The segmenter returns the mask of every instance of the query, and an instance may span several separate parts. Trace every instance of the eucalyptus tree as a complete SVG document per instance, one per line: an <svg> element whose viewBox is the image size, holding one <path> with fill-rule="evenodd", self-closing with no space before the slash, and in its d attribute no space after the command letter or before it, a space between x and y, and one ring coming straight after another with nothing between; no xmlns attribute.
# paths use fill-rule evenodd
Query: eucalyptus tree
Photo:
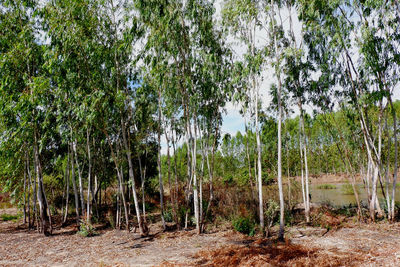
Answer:
<svg viewBox="0 0 400 267"><path fill-rule="evenodd" d="M214 12L213 3L206 1L173 1L169 2L159 1L137 1L137 8L141 14L141 19L147 27L145 61L148 70L145 74L146 80L158 91L160 101L159 110L175 106L176 113L181 115L185 123L184 129L186 141L188 145L188 153L186 197L188 201L193 194L194 209L197 231L201 231L198 184L197 161L197 135L199 127L199 118L203 114L200 105L204 96L219 100L215 102L204 100L204 105L210 106L217 102L216 115L213 117L220 118L221 106L224 102L225 95L219 92L223 90L224 76L228 71L217 72L224 54L218 32L215 29L212 16ZM178 102L172 99L180 99Z"/></svg>
<svg viewBox="0 0 400 267"><path fill-rule="evenodd" d="M79 218L79 206L85 214L85 209L83 171L85 160L80 161L80 143L87 149L88 169L88 178L87 219L89 219L90 213L91 162L90 153L90 130L94 111L90 109L93 98L92 94L95 88L99 86L99 82L101 63L99 55L103 51L99 39L99 22L97 21L98 7L93 1L76 1L72 3L68 1L56 1L48 4L44 7L43 14L48 39L49 38L51 50L48 57L48 64L54 83L58 85L56 92L58 96L56 104L57 108L58 130L64 141L70 145L72 178L75 196L76 214ZM77 199L75 171L77 171L79 184L79 192L80 204Z"/></svg>
<svg viewBox="0 0 400 267"><path fill-rule="evenodd" d="M135 119L136 104L135 97L144 97L136 94L141 91L139 87L134 85L138 83L135 63L138 55L134 48L135 43L141 35L141 29L136 17L132 12L133 5L126 1L116 1L110 0L104 2L103 9L103 16L105 28L104 34L106 50L108 55L105 62L105 69L111 70L103 78L103 82L106 86L107 90L105 95L99 95L99 104L104 97L116 105L114 109L108 110L109 114L113 114L118 117L119 126L113 127L113 121L108 119L108 123L115 132L120 140L125 154L128 165L128 170L129 178L132 188L132 192L139 230L141 235L147 235L148 231L140 212L134 172L133 145L131 136L135 134ZM100 104L101 108L111 108ZM109 142L111 142L109 135L108 137Z"/></svg>
<svg viewBox="0 0 400 267"><path fill-rule="evenodd" d="M379 132L375 134L370 126L370 116L371 108L377 103L381 103L385 100L390 103L394 90L398 84L398 79L394 74L398 68L398 64L395 59L398 54L398 38L395 33L399 23L396 19L397 12L395 0L385 4L381 2L339 1L300 1L301 5L300 13L307 29L307 41L313 58L321 73L319 81L332 91L341 94L344 99L351 101L357 111L361 127L368 163L372 171L371 182L371 196L369 200L370 218L374 220L376 211L379 207L379 202L377 196L377 183L382 174L382 163ZM320 92L318 97L322 100L327 98L329 92ZM397 170L397 159L393 167ZM396 144L397 137L395 129L394 134ZM397 129L396 119L393 127ZM394 174L394 182L397 174Z"/></svg>
<svg viewBox="0 0 400 267"><path fill-rule="evenodd" d="M288 14L287 18L289 23L284 24L282 21L282 16L279 14L280 27L283 32L285 42L287 42L286 47L280 50L283 59L281 68L283 73L285 73L285 78L283 82L284 86L292 96L293 102L297 102L300 115L299 128L299 136L301 167L301 178L303 198L306 221L310 223L309 175L307 147L307 142L305 130L304 115L304 110L303 106L307 101L307 93L310 89L310 85L312 81L310 77L314 69L311 63L307 60L306 53L307 49L304 43L304 34L302 31L298 37L294 30L294 24L298 18L297 4L293 1L283 1L281 8L285 10ZM284 27L288 25L290 27Z"/></svg>
<svg viewBox="0 0 400 267"><path fill-rule="evenodd" d="M260 48L259 43L265 43L264 39L260 40L259 35L262 30L268 28L268 19L262 11L265 7L263 1L249 1L227 0L223 2L223 8L222 13L224 26L233 37L236 38L245 49L244 57L239 59L238 66L241 70L243 76L239 78L245 81L243 85L246 90L240 90L235 99L241 99L246 105L250 105L250 109L254 115L257 146L257 175L258 187L259 209L259 217L261 230L264 232L264 210L263 205L262 182L261 147L259 124L260 94L260 84L263 70L265 47L263 44Z"/></svg>
<svg viewBox="0 0 400 267"><path fill-rule="evenodd" d="M27 140L32 149L37 182L37 197L39 202L40 222L40 231L47 235L51 233L51 221L43 180L42 151L46 149L46 144L42 142L42 138L46 136L51 116L51 105L53 98L50 92L51 86L43 65L45 46L40 44L38 37L38 21L34 14L38 10L36 1L1 1L1 9L1 53L1 95L0 100L2 104L1 120L6 134L2 140L2 145L9 143L15 145L21 144L18 140ZM27 150L29 156L31 149ZM18 154L12 155L10 159Z"/></svg>

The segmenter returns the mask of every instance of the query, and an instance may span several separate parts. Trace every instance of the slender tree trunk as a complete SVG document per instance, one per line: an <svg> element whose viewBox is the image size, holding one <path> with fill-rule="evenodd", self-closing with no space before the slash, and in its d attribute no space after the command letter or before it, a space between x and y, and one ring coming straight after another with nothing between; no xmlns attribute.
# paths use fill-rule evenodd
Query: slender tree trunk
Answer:
<svg viewBox="0 0 400 267"><path fill-rule="evenodd" d="M289 140L288 138L286 145L286 157L287 171L288 189L288 201L289 209L293 208L292 207L292 203L291 198L292 198L291 193L291 181L290 176L289 159ZM286 128L286 132L287 134L287 130ZM286 127L286 124L285 125Z"/></svg>
<svg viewBox="0 0 400 267"><path fill-rule="evenodd" d="M31 222L30 201L31 197L30 196L32 178L31 180L30 165L29 157L30 159L29 152L26 155L26 169L28 176L28 195L27 199L28 199L27 205L28 217L28 229L30 230L32 225Z"/></svg>
<svg viewBox="0 0 400 267"><path fill-rule="evenodd" d="M305 198L306 202L305 209L306 222L309 223L310 221L310 201L309 196L310 198L309 189L309 183L308 170L307 149L306 138L303 112L301 100L299 100L300 115L302 136L303 148L304 151L303 156L304 160L305 176Z"/></svg>
<svg viewBox="0 0 400 267"><path fill-rule="evenodd" d="M148 232L143 229L147 228L147 227L143 225L143 222L141 217L136 189L134 176L133 167L130 148L128 144L127 135L125 124L123 118L121 118L122 133L123 139L124 149L125 149L128 162L129 172L129 177L131 181L132 185L132 191L134 199L135 208L140 234L143 236L147 236ZM117 165L117 161L114 155L114 160ZM109 143L111 147L110 139Z"/></svg>
<svg viewBox="0 0 400 267"><path fill-rule="evenodd" d="M123 205L125 218L126 228L126 230L130 231L129 230L129 223L128 212L127 205L124 192L123 186L124 180L123 176L123 172L122 165L118 174L119 184L120 195L121 195ZM120 213L121 215L121 210ZM117 153L118 155L118 152Z"/></svg>
<svg viewBox="0 0 400 267"><path fill-rule="evenodd" d="M303 199L304 206L304 210L306 210L306 205L307 207L306 200L305 182L304 179L304 168L303 149L302 134L301 117L299 120L299 136L300 158L301 176L302 195Z"/></svg>
<svg viewBox="0 0 400 267"><path fill-rule="evenodd" d="M385 175L386 197L386 201L388 212L388 220L391 221L392 221L391 207L391 202L389 190L389 183L390 185L389 176L390 159L391 143L391 138L389 134L389 131L387 121L387 116L385 116L385 129L386 135L388 139L387 152L386 166Z"/></svg>
<svg viewBox="0 0 400 267"><path fill-rule="evenodd" d="M27 177L27 164L25 159L24 177L23 196L24 194L23 211L23 223L26 224L27 215L26 212L26 195L27 189L26 191ZM25 152L25 157L28 157L26 156L27 154L25 150ZM29 199L28 200L29 202Z"/></svg>
<svg viewBox="0 0 400 267"><path fill-rule="evenodd" d="M90 222L90 216L91 212L90 203L91 183L91 158L90 141L89 128L87 128L87 146L88 164L88 182L87 201L87 209L86 207L87 213L87 219L86 217L87 222Z"/></svg>
<svg viewBox="0 0 400 267"><path fill-rule="evenodd" d="M372 221L375 221L375 217L376 203L375 199L377 195L376 192L377 186L376 188L379 172L379 166L376 165L372 155L366 135L364 133L364 139L366 144L368 158L369 158L368 162L370 163L372 173L372 177L371 186L372 186L371 191L371 198L369 204L370 217ZM363 128L364 126L361 122L361 127Z"/></svg>
<svg viewBox="0 0 400 267"><path fill-rule="evenodd" d="M84 197L83 186L82 175L79 163L77 151L77 142L76 139L74 143L73 141L73 149L75 156L75 162L77 169L78 173L79 189L81 205L82 215L85 215L85 206Z"/></svg>
<svg viewBox="0 0 400 267"><path fill-rule="evenodd" d="M115 227L116 229L120 230L120 196L121 194L120 189L121 191L120 184L120 179L118 179L118 193L116 199L116 210ZM117 171L118 173L120 172L118 171Z"/></svg>
<svg viewBox="0 0 400 267"><path fill-rule="evenodd" d="M63 223L65 223L67 219L68 214L69 200L69 189L70 177L69 172L70 156L70 152L68 147L67 158L67 163L65 171L66 190L66 198L65 209L65 213L63 219Z"/></svg>
<svg viewBox="0 0 400 267"><path fill-rule="evenodd" d="M76 220L78 225L80 224L79 219L80 219L79 206L79 200L77 188L75 174L74 157L73 148L73 144L71 144L71 177L74 193L75 204Z"/></svg>
<svg viewBox="0 0 400 267"><path fill-rule="evenodd" d="M138 156L139 164L141 175L141 181L142 199L142 205L143 219L146 224L146 210L145 191L146 168L147 170L146 161L143 168L140 156ZM147 158L147 147L145 150L145 158Z"/></svg>
<svg viewBox="0 0 400 267"><path fill-rule="evenodd" d="M191 128L190 123L189 113L187 109L188 109L186 103L185 106L186 127L186 131L185 132L187 144L187 167L188 183L186 189L186 200L188 207L190 204L190 198L192 194L191 192L192 188L192 173L193 175L192 168L192 163L191 154L190 156L192 149L191 140L192 138L190 128ZM187 229L188 225L189 211L187 208L185 216L185 229Z"/></svg>
<svg viewBox="0 0 400 267"><path fill-rule="evenodd" d="M213 140L211 165L210 164L208 154L208 146L207 144L206 156L207 164L209 172L209 201L205 212L206 216L209 212L214 199L213 182L214 171L214 167L215 161L214 162L215 155L215 151L217 144L217 138L219 131L219 127L217 124L215 131L214 140ZM205 222L203 219L202 224L202 231L204 231L205 226Z"/></svg>
<svg viewBox="0 0 400 267"><path fill-rule="evenodd" d="M168 171L168 180L169 186L170 200L173 212L175 223L178 224L178 219L176 207L176 202L175 202L177 198L176 197L177 192L174 193L173 187L171 181L171 165L170 146L170 140L167 131L165 131L165 135L167 143L167 153ZM172 129L171 132L172 134Z"/></svg>
<svg viewBox="0 0 400 267"><path fill-rule="evenodd" d="M397 181L398 163L398 149L397 128L397 122L396 111L394 108L391 97L389 94L388 100L391 108L393 121L394 140L395 150L394 168L393 177L392 193L391 206L390 217L392 221L394 221L395 215L395 197Z"/></svg>
<svg viewBox="0 0 400 267"><path fill-rule="evenodd" d="M158 136L158 156L157 163L158 167L159 185L160 201L161 217L163 229L164 231L166 230L166 226L164 216L164 193L162 176L161 161L161 135L162 121L161 100L161 92L159 89L158 98L158 119L159 123Z"/></svg>
<svg viewBox="0 0 400 267"><path fill-rule="evenodd" d="M39 226L37 212L37 193L36 172L36 168L35 159L34 162L34 166L35 176L33 180L32 178L33 186L33 191L34 189L33 196L33 212L32 225L33 227L36 221L36 226L38 231L39 230Z"/></svg>
<svg viewBox="0 0 400 267"><path fill-rule="evenodd" d="M265 232L263 204L263 194L262 189L263 191L262 182L262 176L261 155L261 146L259 129L258 112L258 90L256 86L255 78L253 78L253 86L256 90L255 95L255 116L256 132L257 154L257 163L258 177L257 175L258 183L258 187L259 209L259 213L260 227L263 234L264 236Z"/></svg>
<svg viewBox="0 0 400 267"><path fill-rule="evenodd" d="M283 194L282 175L282 113L281 92L281 88L282 88L281 84L280 75L278 71L278 187L279 191L280 209L280 225L279 234L278 238L282 240L284 239L284 198Z"/></svg>
<svg viewBox="0 0 400 267"><path fill-rule="evenodd" d="M174 159L174 166L175 184L175 189L176 195L175 193L176 199L175 201L176 205L176 210L179 211L179 203L178 199L179 195L179 185L178 181L177 164L177 158L175 146L175 138L173 134L172 139L172 140ZM180 219L178 215L177 218L177 229L180 230ZM173 122L172 124L174 125Z"/></svg>
<svg viewBox="0 0 400 267"><path fill-rule="evenodd" d="M139 169L141 177L141 182L142 200L142 205L143 219L145 223L146 221L146 215L145 198L145 174L146 170L145 169L143 170L141 159L140 155L138 155ZM147 154L146 155L147 157Z"/></svg>
<svg viewBox="0 0 400 267"><path fill-rule="evenodd" d="M197 167L196 169L197 163L197 117L196 119L197 114L195 112L194 117L194 135L193 146L192 167L193 175L192 173L193 178L193 182L194 200L194 206L196 225L196 229L199 235L201 233L200 224L199 202L199 197L197 175Z"/></svg>
<svg viewBox="0 0 400 267"><path fill-rule="evenodd" d="M38 148L37 136L36 132L34 137L35 139L34 149L35 163L36 174L38 187L37 194L37 198L39 203L40 221L40 232L47 236L51 234L50 229L49 214L48 216L47 210L48 212L47 202L45 198L45 193L43 185L43 181L42 177L40 159Z"/></svg>
<svg viewBox="0 0 400 267"><path fill-rule="evenodd" d="M256 198L255 194L254 193L254 187L252 175L251 169L251 165L249 149L249 133L247 127L248 127L246 121L246 116L244 116L245 120L245 124L246 140L246 155L248 163L248 172L251 189L252 197L254 201Z"/></svg>

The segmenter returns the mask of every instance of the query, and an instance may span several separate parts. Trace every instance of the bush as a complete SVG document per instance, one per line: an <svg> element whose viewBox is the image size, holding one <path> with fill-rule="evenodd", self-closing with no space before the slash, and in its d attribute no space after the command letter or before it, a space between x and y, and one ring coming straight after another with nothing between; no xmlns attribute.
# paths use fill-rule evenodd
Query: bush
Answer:
<svg viewBox="0 0 400 267"><path fill-rule="evenodd" d="M322 185L318 185L317 188L320 189L334 189L338 188L334 185L328 184L320 184Z"/></svg>
<svg viewBox="0 0 400 267"><path fill-rule="evenodd" d="M239 232L247 235L252 236L255 234L255 225L254 221L250 218L248 217L244 217L240 216L235 218L232 220L232 225L235 230Z"/></svg>
<svg viewBox="0 0 400 267"><path fill-rule="evenodd" d="M18 219L19 217L18 215L4 214L3 213L0 217L3 221L9 221L14 220L14 221Z"/></svg>
<svg viewBox="0 0 400 267"><path fill-rule="evenodd" d="M97 231L96 233L95 229L91 223L81 220L80 225L80 229L77 233L82 236L85 237L89 237L97 235Z"/></svg>
<svg viewBox="0 0 400 267"><path fill-rule="evenodd" d="M167 208L164 213L164 218L165 222L173 222L173 212L172 208Z"/></svg>
<svg viewBox="0 0 400 267"><path fill-rule="evenodd" d="M272 226L277 219L278 215L279 207L278 203L271 199L267 201L267 207L264 213L266 219L266 223L268 235L270 234L270 230Z"/></svg>

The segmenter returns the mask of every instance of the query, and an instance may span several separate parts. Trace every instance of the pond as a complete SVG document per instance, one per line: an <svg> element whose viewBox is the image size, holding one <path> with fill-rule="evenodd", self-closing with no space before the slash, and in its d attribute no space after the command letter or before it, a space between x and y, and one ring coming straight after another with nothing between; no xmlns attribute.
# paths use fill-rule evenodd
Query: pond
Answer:
<svg viewBox="0 0 400 267"><path fill-rule="evenodd" d="M351 184L347 183L331 183L327 184L310 184L310 188L311 202L318 204L327 204L331 206L338 207L347 206L351 204L356 206L356 201ZM277 193L278 189L276 184L268 186L264 186L264 198L267 199L271 198L275 200L275 201L279 201ZM295 183L297 184L292 184L292 199L296 199L298 203L303 203L300 183ZM367 193L363 183L357 183L356 186L361 201L363 205L367 206ZM382 189L381 191L380 186L378 183L378 198L382 207L383 207L385 199L382 194ZM398 183L396 193L396 201L400 201L400 188ZM284 184L284 194L286 199L288 193L288 189L287 184ZM391 186L388 191L391 193Z"/></svg>
<svg viewBox="0 0 400 267"><path fill-rule="evenodd" d="M319 184L311 184L310 186L311 202L321 204L329 204L333 206L343 206L351 204L356 206L356 201L351 185L347 183L335 183L330 185L334 188L328 189L324 189L324 187L330 187ZM367 205L367 193L364 184L360 183L355 185L359 194L360 200L363 204ZM379 185L378 188L378 198L382 206L384 202L384 198ZM400 187L396 191L396 200L400 200ZM391 189L388 191L391 192Z"/></svg>

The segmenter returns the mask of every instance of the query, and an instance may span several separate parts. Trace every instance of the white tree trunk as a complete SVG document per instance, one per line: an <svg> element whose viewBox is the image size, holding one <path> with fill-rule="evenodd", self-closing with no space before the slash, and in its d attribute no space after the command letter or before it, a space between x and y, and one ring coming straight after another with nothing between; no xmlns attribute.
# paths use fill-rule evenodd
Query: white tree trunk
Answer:
<svg viewBox="0 0 400 267"><path fill-rule="evenodd" d="M75 208L77 224L79 225L79 219L80 215L79 210L79 201L77 188L75 176L74 156L73 149L73 144L71 144L71 177L73 186L75 202Z"/></svg>
<svg viewBox="0 0 400 267"><path fill-rule="evenodd" d="M82 211L82 215L86 214L85 213L85 208L84 197L83 186L82 175L78 159L77 148L76 149L77 143L76 139L75 142L73 144L73 149L75 156L75 163L77 167L78 174L79 188L81 205Z"/></svg>

